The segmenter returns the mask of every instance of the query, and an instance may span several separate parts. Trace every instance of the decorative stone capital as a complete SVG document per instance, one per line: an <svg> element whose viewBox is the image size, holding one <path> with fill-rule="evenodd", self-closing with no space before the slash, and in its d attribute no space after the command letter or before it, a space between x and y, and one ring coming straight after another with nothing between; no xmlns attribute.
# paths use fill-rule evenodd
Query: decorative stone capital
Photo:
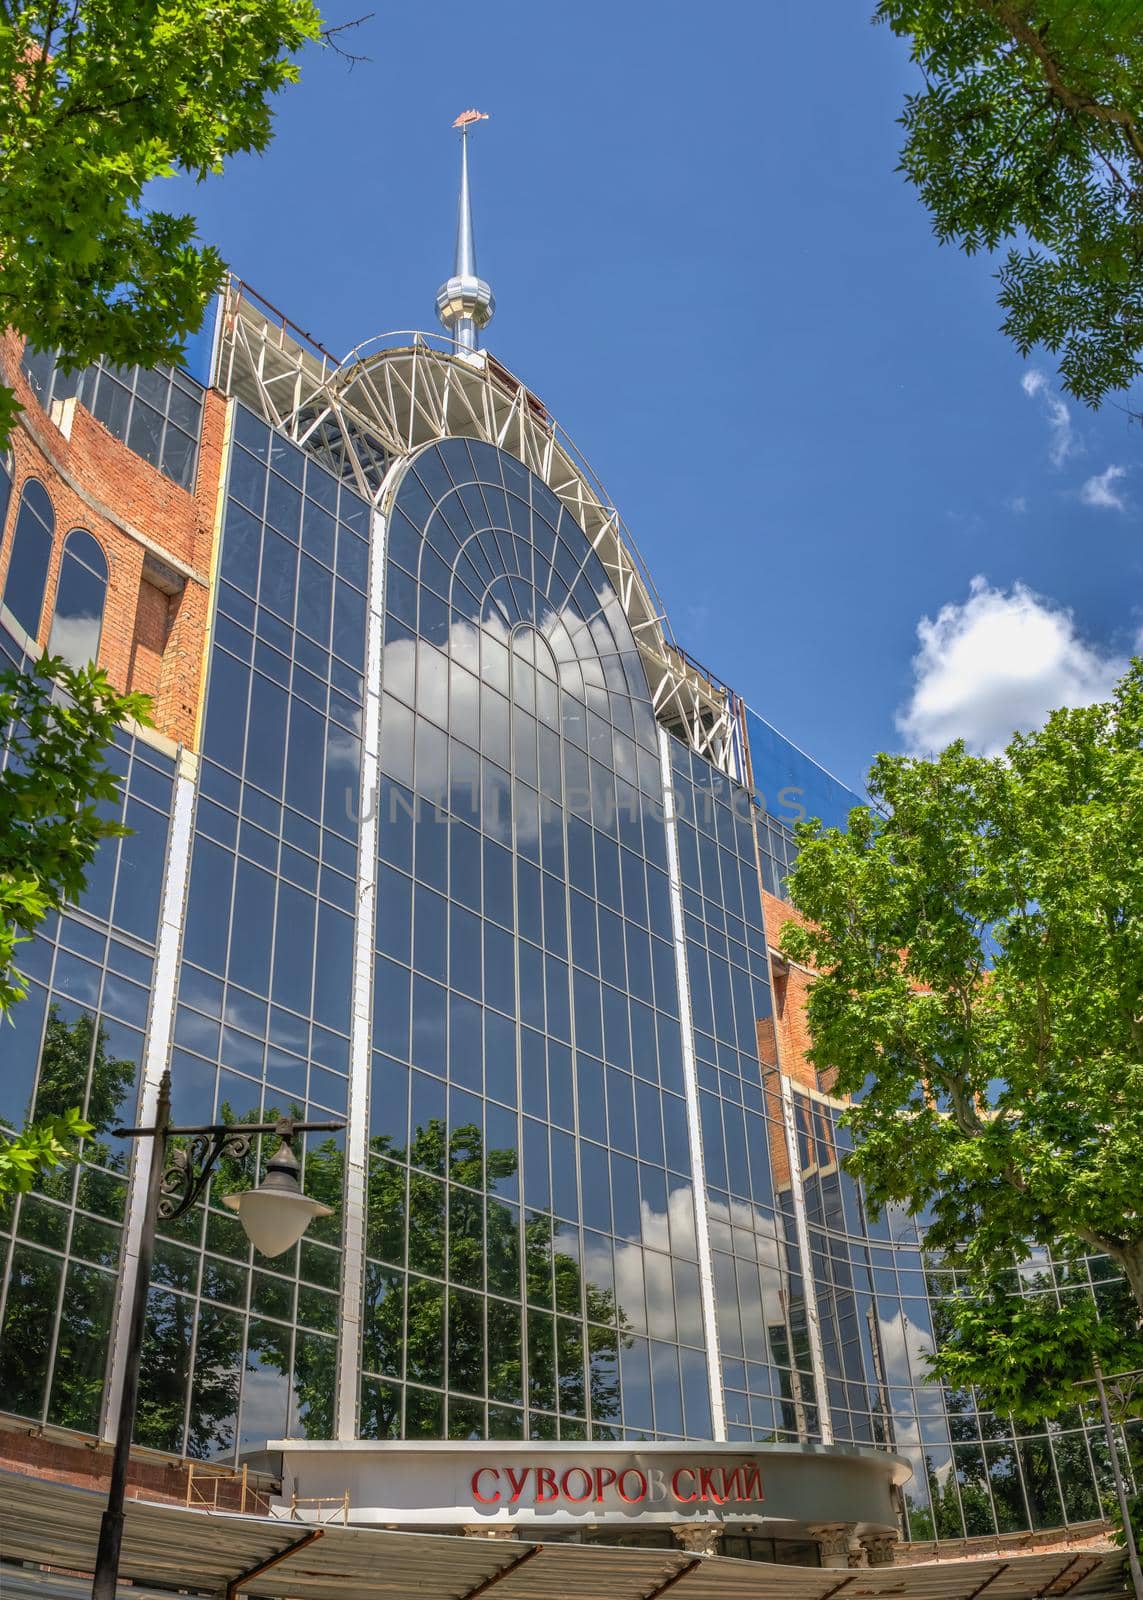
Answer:
<svg viewBox="0 0 1143 1600"><path fill-rule="evenodd" d="M866 1553L870 1568L894 1564L897 1539L895 1535L887 1534L870 1534L861 1536L860 1543Z"/></svg>
<svg viewBox="0 0 1143 1600"><path fill-rule="evenodd" d="M722 1525L715 1523L694 1523L688 1524L672 1525L672 1531L681 1548L688 1552L699 1555L717 1555L721 1548L723 1533Z"/></svg>
<svg viewBox="0 0 1143 1600"><path fill-rule="evenodd" d="M850 1543L856 1531L856 1523L838 1523L807 1524L807 1533L819 1543L822 1568L845 1568L849 1567Z"/></svg>
<svg viewBox="0 0 1143 1600"><path fill-rule="evenodd" d="M463 1525L463 1534L469 1537L499 1540L513 1540L516 1536L516 1532L510 1524L496 1523Z"/></svg>

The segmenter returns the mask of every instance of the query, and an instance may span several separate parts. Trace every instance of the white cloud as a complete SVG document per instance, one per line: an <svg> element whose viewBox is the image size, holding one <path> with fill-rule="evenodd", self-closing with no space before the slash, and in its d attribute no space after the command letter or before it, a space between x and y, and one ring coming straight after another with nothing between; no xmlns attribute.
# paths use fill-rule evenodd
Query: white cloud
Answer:
<svg viewBox="0 0 1143 1600"><path fill-rule="evenodd" d="M1081 499L1085 505L1096 508L1112 509L1122 511L1126 510L1126 503L1121 494L1114 487L1117 481L1127 476L1127 468L1113 464L1108 466L1103 473L1094 475L1085 482L1080 492Z"/></svg>
<svg viewBox="0 0 1143 1600"><path fill-rule="evenodd" d="M1010 498L1006 503L1008 509L1015 514L1023 514L1027 512L1028 506L1027 500L1025 496L1019 495Z"/></svg>
<svg viewBox="0 0 1143 1600"><path fill-rule="evenodd" d="M464 745L450 744L443 729L482 731L482 747L505 769L509 764L512 631L499 613L488 609L479 624L462 618L452 621L444 649L422 639L392 638L384 647L383 685L388 694L381 725L381 755L384 772L436 808L447 808L452 797L483 805L483 831L511 845L513 834L512 796L485 779L483 798L480 758ZM526 674L536 682L530 698L520 688L517 702L549 729L558 729L561 715L556 685L582 705L595 705L591 693L605 689L618 665L610 625L620 625L619 602L612 588L600 590L604 609L586 623L569 608L560 613L546 605L535 625L555 662L555 672ZM613 753L616 773L635 786L638 781L634 742L616 738ZM538 810L515 812L516 842L533 841L549 800L542 799ZM589 792L570 779L565 800L583 803ZM355 804L352 792L347 790L346 806Z"/></svg>
<svg viewBox="0 0 1143 1600"><path fill-rule="evenodd" d="M1021 384L1025 394L1030 398L1040 398L1051 433L1049 456L1054 466L1060 467L1068 457L1078 452L1080 447L1073 433L1069 408L1051 386L1048 376L1041 370L1033 368L1023 374Z"/></svg>
<svg viewBox="0 0 1143 1600"><path fill-rule="evenodd" d="M982 575L973 578L966 603L944 605L935 619L925 616L916 627L921 649L913 659L914 687L908 705L897 715L897 725L912 753L930 753L961 737L976 753L997 754L1015 731L1041 726L1049 711L1062 706L1081 706L1108 698L1127 661L1092 648L1079 637L1072 613L1017 582L1009 592L990 586Z"/></svg>

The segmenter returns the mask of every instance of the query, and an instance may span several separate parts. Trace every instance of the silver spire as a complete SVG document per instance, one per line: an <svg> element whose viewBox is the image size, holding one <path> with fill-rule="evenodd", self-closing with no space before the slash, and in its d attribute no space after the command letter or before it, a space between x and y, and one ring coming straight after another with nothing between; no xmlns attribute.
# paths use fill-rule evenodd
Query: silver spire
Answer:
<svg viewBox="0 0 1143 1600"><path fill-rule="evenodd" d="M476 350L478 333L492 318L496 306L490 285L477 276L468 173L467 137L469 126L486 118L488 114L469 109L460 115L453 124L461 132L461 177L458 203L456 249L453 274L438 290L436 300L437 317L455 340L459 349Z"/></svg>

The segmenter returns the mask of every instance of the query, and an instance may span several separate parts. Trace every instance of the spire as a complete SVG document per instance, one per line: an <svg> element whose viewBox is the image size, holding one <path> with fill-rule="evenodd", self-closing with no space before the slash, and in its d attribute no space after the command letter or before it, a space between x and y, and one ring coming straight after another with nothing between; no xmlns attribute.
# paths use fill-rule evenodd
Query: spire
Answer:
<svg viewBox="0 0 1143 1600"><path fill-rule="evenodd" d="M458 205L456 246L453 272L456 277L476 277L475 245L472 222L468 168L467 127L461 127L461 175Z"/></svg>
<svg viewBox="0 0 1143 1600"><path fill-rule="evenodd" d="M467 139L469 127L489 115L472 109L460 114L453 124L461 133L461 174L458 204L456 247L453 275L438 289L436 300L437 314L442 324L452 335L459 349L476 350L478 332L491 320L496 305L489 284L477 276L469 184Z"/></svg>

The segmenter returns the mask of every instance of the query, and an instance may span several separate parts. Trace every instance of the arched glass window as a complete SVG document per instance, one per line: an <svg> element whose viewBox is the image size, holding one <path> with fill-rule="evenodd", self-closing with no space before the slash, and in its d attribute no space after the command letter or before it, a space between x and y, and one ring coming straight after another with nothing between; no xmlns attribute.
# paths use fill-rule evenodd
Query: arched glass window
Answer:
<svg viewBox="0 0 1143 1600"><path fill-rule="evenodd" d="M97 660L108 576L107 563L102 548L89 532L77 527L69 532L65 541L48 650L50 654L62 656L69 665L78 667Z"/></svg>
<svg viewBox="0 0 1143 1600"><path fill-rule="evenodd" d="M14 533L3 595L3 604L24 631L34 638L38 633L55 523L54 513L46 490L37 479L29 479L24 486Z"/></svg>
<svg viewBox="0 0 1143 1600"><path fill-rule="evenodd" d="M5 451L0 457L0 538L2 538L4 524L5 524L10 497L12 481L12 463L10 453Z"/></svg>

